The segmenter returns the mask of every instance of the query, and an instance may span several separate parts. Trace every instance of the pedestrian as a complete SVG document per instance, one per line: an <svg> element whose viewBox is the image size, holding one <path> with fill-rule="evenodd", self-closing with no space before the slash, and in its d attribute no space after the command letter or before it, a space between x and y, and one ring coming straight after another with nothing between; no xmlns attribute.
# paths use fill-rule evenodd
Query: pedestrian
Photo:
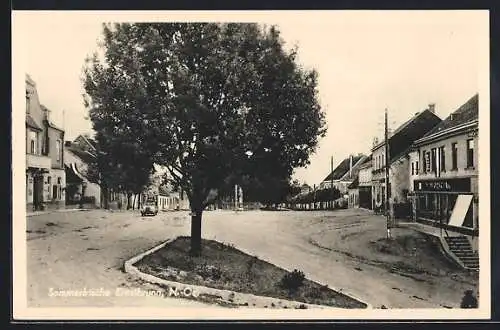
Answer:
<svg viewBox="0 0 500 330"><path fill-rule="evenodd" d="M473 291L471 290L466 290L464 293L464 295L461 302L461 308L478 308L478 303L477 298L473 295Z"/></svg>

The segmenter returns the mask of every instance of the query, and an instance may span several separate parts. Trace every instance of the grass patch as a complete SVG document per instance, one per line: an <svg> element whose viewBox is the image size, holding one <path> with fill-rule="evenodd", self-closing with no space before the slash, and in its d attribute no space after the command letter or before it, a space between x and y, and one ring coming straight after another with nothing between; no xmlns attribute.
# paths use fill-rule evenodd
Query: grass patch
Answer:
<svg viewBox="0 0 500 330"><path fill-rule="evenodd" d="M393 268L415 274L442 275L455 272L460 271L460 268L443 256L440 250L439 242L429 236L418 233L411 233L413 234L399 235L392 239L381 239L371 242L371 248L383 258L384 256L389 257Z"/></svg>
<svg viewBox="0 0 500 330"><path fill-rule="evenodd" d="M310 304L316 304L342 308L367 308L365 304L336 291L304 278L303 280L300 271L290 272L250 255L246 254L230 245L208 240L202 241L203 251L201 257L193 257L189 255L190 237L180 237L157 251L145 257L135 265L143 272L148 273L167 280L179 281L186 284L206 286L214 288L277 298L293 300Z"/></svg>

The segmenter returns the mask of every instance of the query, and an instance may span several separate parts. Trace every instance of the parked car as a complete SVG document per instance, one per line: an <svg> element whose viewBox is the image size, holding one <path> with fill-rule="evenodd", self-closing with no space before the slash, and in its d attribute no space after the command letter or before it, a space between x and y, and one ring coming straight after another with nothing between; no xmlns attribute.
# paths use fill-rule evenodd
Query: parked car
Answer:
<svg viewBox="0 0 500 330"><path fill-rule="evenodd" d="M153 202L146 202L141 209L141 214L142 216L151 215L155 216L158 212L158 209L155 203Z"/></svg>

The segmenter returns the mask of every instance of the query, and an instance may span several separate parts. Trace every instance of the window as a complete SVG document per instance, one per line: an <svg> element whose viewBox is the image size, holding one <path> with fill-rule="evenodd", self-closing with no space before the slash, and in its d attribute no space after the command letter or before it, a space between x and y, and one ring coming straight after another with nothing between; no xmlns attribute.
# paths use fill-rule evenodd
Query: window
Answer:
<svg viewBox="0 0 500 330"><path fill-rule="evenodd" d="M57 184L61 184L61 177L58 177L57 180Z"/></svg>
<svg viewBox="0 0 500 330"><path fill-rule="evenodd" d="M424 172L427 173L431 172L431 165L430 156L430 152L426 151L425 153L424 151L424 155L425 167Z"/></svg>
<svg viewBox="0 0 500 330"><path fill-rule="evenodd" d="M51 184L51 178L49 175L47 178L47 184Z"/></svg>
<svg viewBox="0 0 500 330"><path fill-rule="evenodd" d="M437 172L436 153L436 148L432 148L431 151L431 156L432 168L432 172L435 173Z"/></svg>
<svg viewBox="0 0 500 330"><path fill-rule="evenodd" d="M29 132L30 148L30 153L33 154L37 154L37 132L31 131Z"/></svg>
<svg viewBox="0 0 500 330"><path fill-rule="evenodd" d="M446 168L445 159L445 147L443 146L442 145L439 149L439 166L440 172L444 172Z"/></svg>
<svg viewBox="0 0 500 330"><path fill-rule="evenodd" d="M467 167L469 168L474 166L474 141L473 139L469 139L468 141L467 139Z"/></svg>
<svg viewBox="0 0 500 330"><path fill-rule="evenodd" d="M56 142L56 153L57 161L60 161L61 155L61 142L62 141L58 140Z"/></svg>
<svg viewBox="0 0 500 330"><path fill-rule="evenodd" d="M424 151L422 151L422 157L423 171L425 174L426 170L426 152Z"/></svg>
<svg viewBox="0 0 500 330"><path fill-rule="evenodd" d="M419 173L419 161L416 161L415 164L415 174L418 175Z"/></svg>
<svg viewBox="0 0 500 330"><path fill-rule="evenodd" d="M58 199L58 194L59 190L57 185L53 185L52 188L53 186L53 190L52 199Z"/></svg>
<svg viewBox="0 0 500 330"><path fill-rule="evenodd" d="M414 175L415 173L414 169L415 169L414 165L415 165L413 161L411 164L411 175Z"/></svg>
<svg viewBox="0 0 500 330"><path fill-rule="evenodd" d="M452 169L455 170L457 169L457 156L458 152L457 143L452 143L451 147L452 151Z"/></svg>

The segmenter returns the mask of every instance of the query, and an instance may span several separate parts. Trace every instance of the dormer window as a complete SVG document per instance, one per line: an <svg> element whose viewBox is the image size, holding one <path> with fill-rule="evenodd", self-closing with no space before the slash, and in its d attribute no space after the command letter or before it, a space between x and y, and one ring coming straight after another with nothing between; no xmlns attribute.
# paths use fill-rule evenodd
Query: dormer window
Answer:
<svg viewBox="0 0 500 330"><path fill-rule="evenodd" d="M26 90L26 113L29 114L30 112L30 94L28 90Z"/></svg>

